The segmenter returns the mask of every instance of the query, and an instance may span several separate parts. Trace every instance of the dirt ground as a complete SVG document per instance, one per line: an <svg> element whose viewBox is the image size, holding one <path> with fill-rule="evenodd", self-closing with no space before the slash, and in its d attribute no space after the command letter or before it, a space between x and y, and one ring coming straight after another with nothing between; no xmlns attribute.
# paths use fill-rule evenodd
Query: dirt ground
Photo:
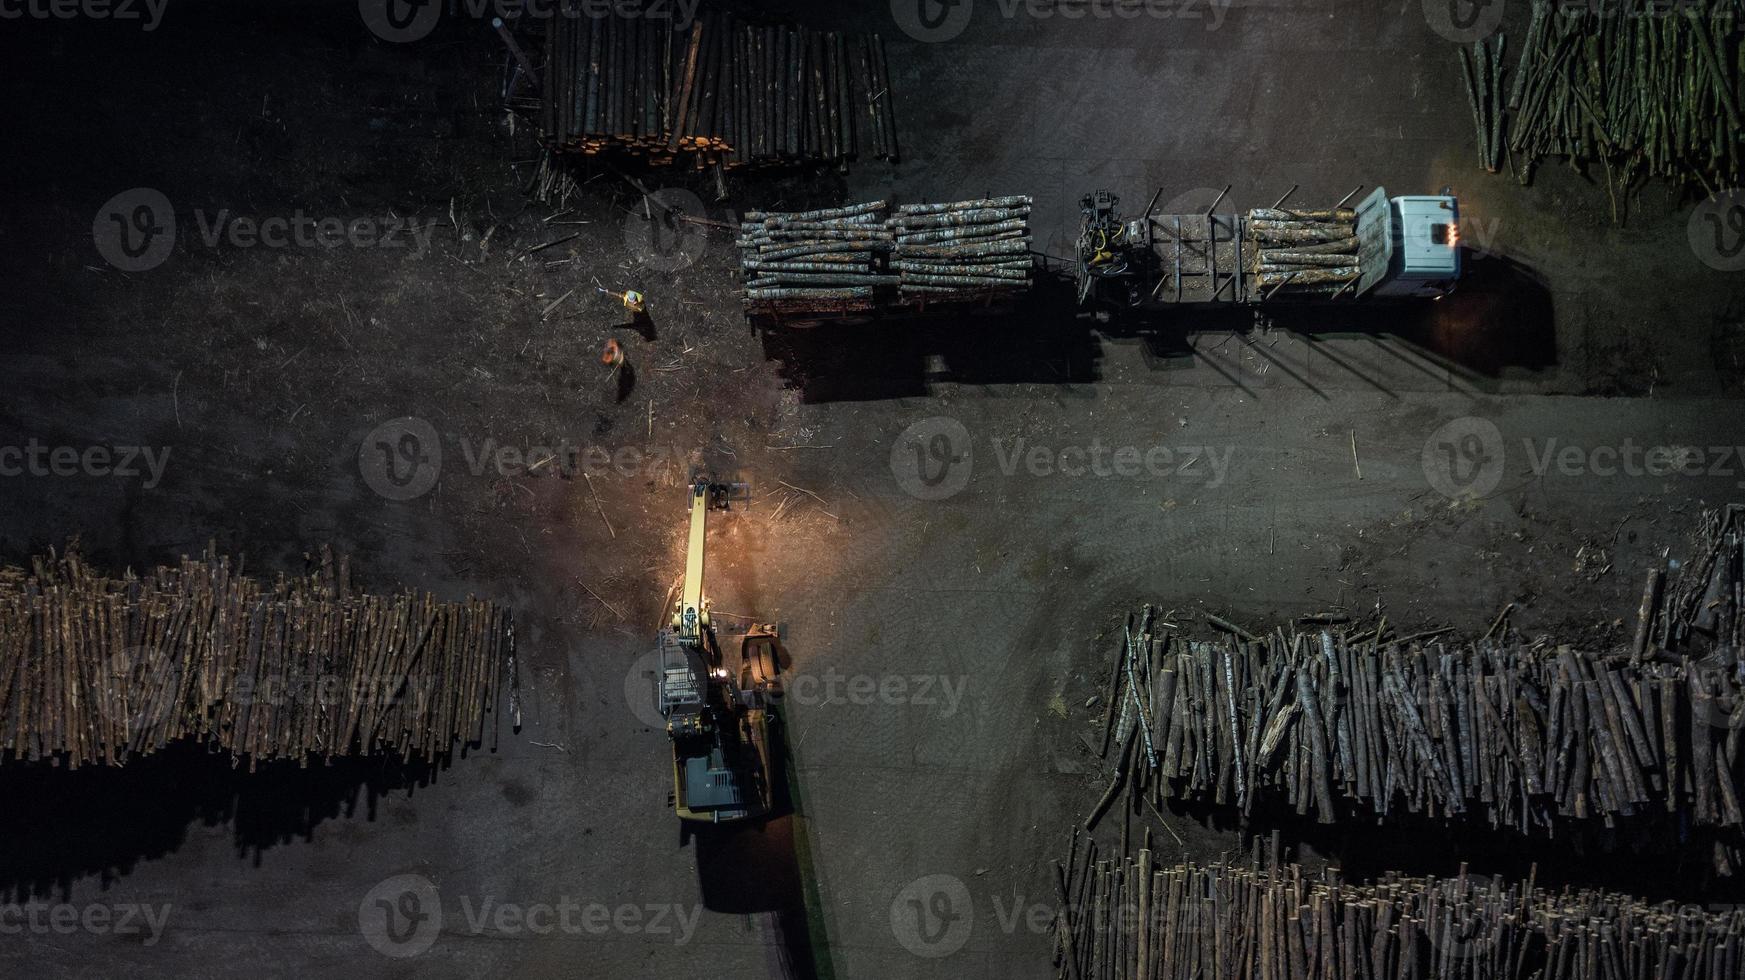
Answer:
<svg viewBox="0 0 1745 980"><path fill-rule="evenodd" d="M322 542L350 551L366 585L489 596L515 611L521 722L433 771L368 764L247 774L193 752L111 773L0 770L0 881L19 904L170 907L160 935L85 926L24 928L0 943L0 972L46 976L390 975L1048 977L1050 864L1108 777L1080 736L1096 732L1112 627L1143 602L1192 627L1200 609L1263 626L1318 610L1385 611L1395 623L1482 632L1510 601L1522 630L1598 645L1618 641L1647 563L1674 555L1701 509L1745 498L1740 396L1745 370L1745 277L1706 265L1688 234L1696 198L1651 185L1614 225L1605 187L1554 165L1527 185L1479 171L1454 50L1416 3L1237 4L1215 18L1064 19L983 0L957 38L928 44L906 35L885 3L791 5L812 26L879 31L888 38L903 159L837 174L748 176L642 179L694 195L708 218L874 197L938 201L986 193L1034 194L1039 249L1067 254L1082 194L1108 186L1135 210L1154 193L1189 204L1228 189L1233 207L1337 199L1357 184L1461 196L1470 283L1444 304L1333 316L1101 324L1043 300L1015 315L758 332L740 315L729 232L652 232L632 186L602 171L561 208L531 200L530 134L497 108L503 49L482 22L450 19L425 41L388 45L365 29L352 2L171 3L154 31L112 20L6 20L10 94L1 144L0 447L140 448L131 472L0 475L0 562L77 542L98 565L141 567L217 544L263 575L296 568ZM747 834L684 837L668 806L670 752L649 704L648 651L683 561L681 482L694 466L749 481L755 499L713 525L708 583L722 622L779 621L789 653L788 737L797 814ZM176 215L175 248L154 268L126 272L100 251L107 203L137 187L160 191ZM359 917L407 874L437 891L440 928L421 951L368 938ZM374 223L363 245L253 245L229 222L302 216ZM1236 827L1174 813L1164 851L1203 859L1242 845ZM1449 871L1466 854L1453 846L1402 849L1410 870ZM634 322L595 286L646 292L649 321ZM1365 840L1312 840L1311 853L1359 860ZM577 928L534 929L525 914L569 906ZM599 364L608 337L628 350L627 376ZM404 431L435 433L414 457L398 455Z"/></svg>

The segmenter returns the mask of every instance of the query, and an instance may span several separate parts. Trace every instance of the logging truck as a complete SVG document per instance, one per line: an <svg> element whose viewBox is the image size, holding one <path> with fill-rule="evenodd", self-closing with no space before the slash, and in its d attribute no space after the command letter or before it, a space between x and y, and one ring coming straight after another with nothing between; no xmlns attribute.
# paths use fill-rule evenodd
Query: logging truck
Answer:
<svg viewBox="0 0 1745 980"><path fill-rule="evenodd" d="M1451 194L1391 197L1379 186L1353 208L1296 209L1279 206L1239 212L1216 212L1223 195L1202 213L1158 215L1149 204L1141 216L1128 219L1117 210L1118 198L1108 191L1097 191L1081 200L1081 226L1077 246L1077 282L1080 305L1100 305L1129 310L1158 310L1182 306L1359 301L1373 299L1439 298L1452 290L1461 274L1457 201Z"/></svg>

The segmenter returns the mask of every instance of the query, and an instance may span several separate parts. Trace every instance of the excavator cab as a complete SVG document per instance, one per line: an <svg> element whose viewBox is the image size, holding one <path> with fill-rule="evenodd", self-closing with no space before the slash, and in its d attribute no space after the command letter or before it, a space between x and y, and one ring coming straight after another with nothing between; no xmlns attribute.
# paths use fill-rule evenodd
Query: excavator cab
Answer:
<svg viewBox="0 0 1745 980"><path fill-rule="evenodd" d="M781 694L779 643L774 627L754 626L740 638L738 664L729 665L721 650L702 590L703 554L708 510L726 510L734 500L744 499L743 485L721 484L696 476L689 486L691 523L685 583L670 623L658 636L660 663L657 678L657 702L674 749L672 804L680 819L713 823L755 819L770 815L774 807L776 764L772 758L770 732Z"/></svg>

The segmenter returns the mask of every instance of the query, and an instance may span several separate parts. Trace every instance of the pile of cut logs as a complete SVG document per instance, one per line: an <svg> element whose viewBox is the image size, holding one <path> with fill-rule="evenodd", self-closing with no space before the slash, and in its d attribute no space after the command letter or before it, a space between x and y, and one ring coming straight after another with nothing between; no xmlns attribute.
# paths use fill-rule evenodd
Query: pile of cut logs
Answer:
<svg viewBox="0 0 1745 980"><path fill-rule="evenodd" d="M1745 4L1737 0L1682 0L1676 3L1557 3L1533 0L1531 21L1507 93L1507 145L1522 183L1530 179L1533 162L1548 156L1566 157L1573 165L1594 160L1604 165L1611 181L1622 187L1641 177L1662 176L1714 188L1734 186L1745 176L1741 161L1745 131L1740 109L1745 102L1745 48L1739 31ZM1480 130L1482 163L1495 170L1501 159L1502 44L1494 52L1475 47L1472 57L1477 63L1466 79Z"/></svg>
<svg viewBox="0 0 1745 980"><path fill-rule="evenodd" d="M539 119L546 144L556 150L591 155L614 152L644 159L650 165L723 163L730 168L755 164L840 163L868 154L894 162L898 155L885 49L879 36L814 31L798 26L767 26L706 10L686 29L674 30L669 20L594 12L578 0L546 20L545 63Z"/></svg>
<svg viewBox="0 0 1745 980"><path fill-rule="evenodd" d="M1714 866L1723 874L1735 872L1745 823L1745 662L1739 657L1743 508L1706 516L1699 560L1685 564L1669 589L1658 572L1648 578L1633 646L1601 655L1523 641L1508 630L1463 644L1431 639L1447 631L1394 638L1384 620L1364 632L1326 628L1255 635L1213 615L1206 618L1223 635L1215 641L1182 640L1154 618L1150 606L1128 621L1111 673L1102 750L1121 745L1115 781L1086 824L1092 827L1131 775L1134 790L1159 806L1165 797L1200 799L1249 811L1259 803L1279 799L1325 823L1346 818L1387 819L1397 807L1440 820L1472 815L1524 834L1550 834L1565 826L1656 824L1674 841L1673 827L1715 829Z"/></svg>
<svg viewBox="0 0 1745 980"><path fill-rule="evenodd" d="M885 217L886 201L876 201L829 209L784 213L746 212L740 230L741 266L748 309L777 301L797 301L816 306L834 304L844 309L872 309L880 296L888 296L898 284L900 277L887 271L886 261L895 247L895 236Z"/></svg>
<svg viewBox="0 0 1745 980"><path fill-rule="evenodd" d="M1248 213L1246 247L1252 263L1250 268L1259 287L1268 291L1266 295L1282 290L1295 295L1322 294L1337 296L1354 287L1360 276L1355 210L1347 208L1307 209L1255 208Z"/></svg>
<svg viewBox="0 0 1745 980"><path fill-rule="evenodd" d="M1055 861L1056 899L1054 962L1058 978L1113 980L1424 980L1459 977L1476 980L1688 980L1739 976L1745 956L1745 909L1651 904L1621 893L1584 889L1553 892L1528 880L1505 882L1468 874L1464 867L1455 878L1388 876L1371 883L1344 882L1336 870L1314 874L1295 864L1249 863L1158 865L1147 847L1134 858L1102 858L1089 840L1062 864Z"/></svg>
<svg viewBox="0 0 1745 980"><path fill-rule="evenodd" d="M36 559L30 572L12 568L0 575L0 758L53 759L66 765L119 765L182 740L193 740L246 761L330 759L337 756L380 753L428 762L448 756L457 742L480 742L486 713L494 710L505 663L512 658L513 634L507 612L486 601L441 602L428 594L371 595L352 591L348 562L324 550L312 572L263 584L209 549L203 558L113 579L94 571L76 554Z"/></svg>
<svg viewBox="0 0 1745 980"><path fill-rule="evenodd" d="M1029 216L1033 200L1026 195L938 204L903 205L898 208L894 223L897 245L893 264L901 276L900 291L908 297L941 299L968 299L994 292L1021 291L1029 287L1032 266Z"/></svg>
<svg viewBox="0 0 1745 980"><path fill-rule="evenodd" d="M983 300L1029 288L1031 239L1028 222L1030 197L1005 197L940 204L906 205L887 217L887 202L879 201L805 212L749 212L743 217L738 243L747 310L754 312L849 312L927 303Z"/></svg>

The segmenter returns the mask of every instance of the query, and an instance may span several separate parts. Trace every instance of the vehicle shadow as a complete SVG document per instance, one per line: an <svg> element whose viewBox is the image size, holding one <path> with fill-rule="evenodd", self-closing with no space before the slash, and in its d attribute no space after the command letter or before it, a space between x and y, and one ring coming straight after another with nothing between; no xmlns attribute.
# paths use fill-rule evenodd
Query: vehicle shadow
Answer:
<svg viewBox="0 0 1745 980"><path fill-rule="evenodd" d="M1466 272L1456 291L1438 300L1377 301L1190 308L1142 313L1080 310L1070 278L1060 271L1038 273L1031 291L1005 305L813 321L754 317L749 324L785 382L810 403L926 396L932 384L1079 384L1101 380L1104 341L1141 341L1147 366L1156 371L1201 364L1228 372L1207 347L1262 325L1296 334L1344 368L1362 374L1366 370L1324 343L1339 338L1403 341L1381 345L1410 369L1480 382L1516 371L1541 372L1557 365L1554 305L1548 287L1533 271L1510 257L1471 251L1463 257ZM1387 380L1376 376L1370 383L1387 390ZM1225 373L1235 385L1249 387L1240 377Z"/></svg>

